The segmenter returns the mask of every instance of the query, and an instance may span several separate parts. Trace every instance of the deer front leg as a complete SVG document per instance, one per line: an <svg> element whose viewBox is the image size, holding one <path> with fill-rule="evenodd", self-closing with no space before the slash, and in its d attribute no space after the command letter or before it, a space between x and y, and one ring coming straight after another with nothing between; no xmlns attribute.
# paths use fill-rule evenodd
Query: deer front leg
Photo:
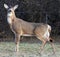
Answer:
<svg viewBox="0 0 60 57"><path fill-rule="evenodd" d="M20 36L21 35L17 34L15 36L15 45L16 43L15 51L18 52L19 50L19 46Z"/></svg>

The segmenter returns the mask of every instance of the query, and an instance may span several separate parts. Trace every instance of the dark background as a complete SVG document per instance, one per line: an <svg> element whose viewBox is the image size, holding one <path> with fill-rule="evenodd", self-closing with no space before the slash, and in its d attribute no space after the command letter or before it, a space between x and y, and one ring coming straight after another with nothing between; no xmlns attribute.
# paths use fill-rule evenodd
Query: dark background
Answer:
<svg viewBox="0 0 60 57"><path fill-rule="evenodd" d="M7 18L6 15L7 17L7 12L5 8L4 7L4 3L8 4L10 7L10 5L13 6L17 4L20 6L18 8L15 12L17 17L18 17L24 20L29 22L33 22L38 23L36 22L40 23L41 22L50 24L52 26L52 30L51 35L54 36L59 36L60 34L60 0L0 0L0 40L4 38L6 38L4 39L8 38L12 39L14 36L14 35L10 29L10 28L7 22Z"/></svg>

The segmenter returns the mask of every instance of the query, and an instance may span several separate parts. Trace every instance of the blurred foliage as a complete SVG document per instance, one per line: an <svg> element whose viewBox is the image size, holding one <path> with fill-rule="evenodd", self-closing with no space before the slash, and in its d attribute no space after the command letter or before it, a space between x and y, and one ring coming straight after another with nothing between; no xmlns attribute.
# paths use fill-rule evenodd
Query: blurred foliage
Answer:
<svg viewBox="0 0 60 57"><path fill-rule="evenodd" d="M13 33L11 31L7 22L7 14L6 16L7 12L3 5L5 4L3 3L7 3L10 7L10 5L13 6L17 4L19 5L19 7L16 11L16 16L24 20L29 22L33 22L38 23L36 22L40 23L41 22L50 24L52 27L52 35L60 35L60 29L59 31L60 27L60 0L0 0L0 37L12 37L13 35ZM4 32L3 34L1 33Z"/></svg>

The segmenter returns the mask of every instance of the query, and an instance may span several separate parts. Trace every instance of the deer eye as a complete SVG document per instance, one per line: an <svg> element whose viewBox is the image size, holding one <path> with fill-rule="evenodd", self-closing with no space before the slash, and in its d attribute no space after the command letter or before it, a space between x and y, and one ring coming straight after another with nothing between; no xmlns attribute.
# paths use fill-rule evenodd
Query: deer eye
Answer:
<svg viewBox="0 0 60 57"><path fill-rule="evenodd" d="M11 12L11 10L8 10L8 12Z"/></svg>

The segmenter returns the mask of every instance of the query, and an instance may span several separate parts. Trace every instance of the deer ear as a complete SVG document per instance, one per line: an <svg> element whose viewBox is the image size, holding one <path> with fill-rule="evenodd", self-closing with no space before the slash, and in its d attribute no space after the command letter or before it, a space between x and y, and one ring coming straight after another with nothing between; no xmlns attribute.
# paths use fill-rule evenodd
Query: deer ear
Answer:
<svg viewBox="0 0 60 57"><path fill-rule="evenodd" d="M4 6L7 10L9 8L7 4L4 4Z"/></svg>
<svg viewBox="0 0 60 57"><path fill-rule="evenodd" d="M15 5L14 8L15 11L18 7L18 5Z"/></svg>

